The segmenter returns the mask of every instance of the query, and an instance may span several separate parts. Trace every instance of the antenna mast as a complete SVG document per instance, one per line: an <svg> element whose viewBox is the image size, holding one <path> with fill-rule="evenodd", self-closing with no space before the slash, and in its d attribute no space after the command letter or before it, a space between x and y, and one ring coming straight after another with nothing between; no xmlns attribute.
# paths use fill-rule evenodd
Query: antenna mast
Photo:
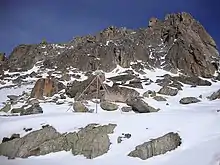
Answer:
<svg viewBox="0 0 220 165"><path fill-rule="evenodd" d="M106 92L109 93L107 88L103 82L102 81L100 77L100 76L104 74L101 70L96 70L94 73L94 75L96 75L95 77L85 89L80 95L80 96L75 99L75 101L79 100L89 88L90 86L96 82L96 94L95 101L96 107L95 111L97 114L98 110L98 105L99 101L98 100L99 96L100 84L103 89L105 93Z"/></svg>

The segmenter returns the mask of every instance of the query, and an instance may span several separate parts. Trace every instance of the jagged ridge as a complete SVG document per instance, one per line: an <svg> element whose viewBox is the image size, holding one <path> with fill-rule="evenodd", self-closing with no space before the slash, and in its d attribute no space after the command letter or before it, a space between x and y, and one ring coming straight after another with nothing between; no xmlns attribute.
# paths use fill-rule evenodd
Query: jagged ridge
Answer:
<svg viewBox="0 0 220 165"><path fill-rule="evenodd" d="M139 70L144 67L151 68L162 68L171 71L180 71L187 75L193 76L212 77L215 72L218 68L219 54L215 42L200 23L195 20L190 14L183 12L184 13L171 14L167 15L163 21L153 18L149 22L149 26L146 28L135 30L131 30L124 28L117 28L112 26L93 36L89 35L84 37L79 37L66 44L49 44L27 45L21 45L14 49L9 58L6 67L3 67L14 71L18 69L25 70L32 68L37 61L44 61L43 63L45 68L57 68L57 70L64 70L71 66L75 68L78 68L83 71L93 71L97 69L101 69L105 71L110 71L118 65L125 67L132 67Z"/></svg>

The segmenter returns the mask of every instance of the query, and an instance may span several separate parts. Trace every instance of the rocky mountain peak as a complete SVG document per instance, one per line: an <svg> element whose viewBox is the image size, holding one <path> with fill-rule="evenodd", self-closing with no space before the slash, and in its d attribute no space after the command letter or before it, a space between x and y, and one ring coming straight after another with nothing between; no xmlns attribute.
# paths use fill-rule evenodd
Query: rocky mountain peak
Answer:
<svg viewBox="0 0 220 165"><path fill-rule="evenodd" d="M133 67L139 70L144 68L161 68L165 70L182 72L183 74L192 76L212 77L217 69L219 59L219 55L215 41L211 37L200 23L193 18L189 13L181 12L183 13L172 14L168 14L163 21L153 17L149 20L149 26L138 30L133 30L111 26L98 33L95 35L89 35L82 37L77 37L69 43L63 44L48 44L26 45L21 45L15 48L11 54L8 63L10 70L15 70L18 68L25 70L32 68L36 62L42 61L45 68L55 68L58 70L62 70L69 67L73 67L83 71L93 71L98 68L104 71L111 71L118 65L125 67ZM139 67L136 63L140 63Z"/></svg>
<svg viewBox="0 0 220 165"><path fill-rule="evenodd" d="M151 19L150 17L149 23L149 27L151 27L155 25L158 21L158 19L154 17L152 17Z"/></svg>
<svg viewBox="0 0 220 165"><path fill-rule="evenodd" d="M186 12L180 12L182 13L177 13L167 14L165 17L165 21L170 20L172 20L176 23L184 22L185 23L189 23L189 24L194 21L195 21L195 20L191 14Z"/></svg>

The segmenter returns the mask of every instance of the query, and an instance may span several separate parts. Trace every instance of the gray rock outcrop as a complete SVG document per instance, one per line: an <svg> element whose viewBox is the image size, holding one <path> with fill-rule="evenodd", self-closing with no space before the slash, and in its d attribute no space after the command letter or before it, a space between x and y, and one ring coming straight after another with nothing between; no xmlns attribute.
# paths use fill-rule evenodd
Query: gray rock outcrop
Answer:
<svg viewBox="0 0 220 165"><path fill-rule="evenodd" d="M156 92L154 91L149 90L143 93L143 97L155 97L156 96Z"/></svg>
<svg viewBox="0 0 220 165"><path fill-rule="evenodd" d="M195 97L186 97L182 98L179 102L181 103L179 104L189 104L201 102L201 100L200 100Z"/></svg>
<svg viewBox="0 0 220 165"><path fill-rule="evenodd" d="M173 96L177 95L178 91L178 89L177 88L167 87L169 86L165 86L161 88L158 92L159 94Z"/></svg>
<svg viewBox="0 0 220 165"><path fill-rule="evenodd" d="M164 78L162 79L157 79L156 82L158 85L165 87L164 86L176 88L179 90L182 90L183 84L185 84L193 86L210 86L213 84L210 81L202 79L196 76L187 76L183 75L177 76L172 77L171 75L167 74L163 75L165 76L160 76Z"/></svg>
<svg viewBox="0 0 220 165"><path fill-rule="evenodd" d="M126 103L127 99L132 98L130 97L135 97L139 96L139 94L136 90L124 87L120 87L116 85L111 86L113 87L108 87L107 85L107 88L108 92L105 92L103 96L102 95L102 100L104 100L112 102L119 102Z"/></svg>
<svg viewBox="0 0 220 165"><path fill-rule="evenodd" d="M180 76L178 77L172 77L171 79L181 82L185 84L191 85L202 86L211 86L212 84L210 81L201 79L201 78L194 76Z"/></svg>
<svg viewBox="0 0 220 165"><path fill-rule="evenodd" d="M21 107L17 108L13 108L11 111L11 113L19 113L21 116L26 115L40 114L43 113L43 109L41 108L39 104L34 104L32 105L25 105Z"/></svg>
<svg viewBox="0 0 220 165"><path fill-rule="evenodd" d="M131 112L132 111L132 107L128 106L124 106L126 107L122 107L121 110L123 112Z"/></svg>
<svg viewBox="0 0 220 165"><path fill-rule="evenodd" d="M22 138L17 138L7 142L0 144L0 155L6 156L10 158L20 157L22 158L26 158L30 156L36 155L40 155L39 153L40 151L39 146L44 143L44 142L49 140L58 138L61 134L56 131L53 127L44 127L46 128L36 131L34 131L28 134ZM47 154L47 152L44 153Z"/></svg>
<svg viewBox="0 0 220 165"><path fill-rule="evenodd" d="M114 82L112 83L120 82L118 81L122 82L126 82L135 78L136 77L132 74L122 74L124 75L120 75L113 77L107 78L112 81Z"/></svg>
<svg viewBox="0 0 220 165"><path fill-rule="evenodd" d="M127 105L131 106L133 111L135 112L142 113L147 113L160 111L158 110L160 109L156 109L152 107L142 100L141 98L133 97L134 98L129 98L126 103L127 103Z"/></svg>
<svg viewBox="0 0 220 165"><path fill-rule="evenodd" d="M211 95L207 97L209 100L213 100L220 99L220 88L219 90L215 92Z"/></svg>
<svg viewBox="0 0 220 165"><path fill-rule="evenodd" d="M75 101L73 104L73 108L75 112L87 112L90 110L80 101Z"/></svg>
<svg viewBox="0 0 220 165"><path fill-rule="evenodd" d="M135 150L131 151L128 155L128 156L133 157L137 157L143 160L145 160L154 156L161 155L161 154L165 154L166 152L171 151L175 149L179 146L181 145L181 140L180 136L176 133L171 132L163 136L144 143L135 147Z"/></svg>
<svg viewBox="0 0 220 165"><path fill-rule="evenodd" d="M7 104L3 105L5 106L0 109L0 112L6 112L6 113L10 111L11 109L11 104L10 103L6 103Z"/></svg>
<svg viewBox="0 0 220 165"><path fill-rule="evenodd" d="M54 128L50 126L46 126L39 130L31 132L23 137L17 136L9 139L0 144L0 155L6 156L10 158L17 158L15 157L26 158L32 156L46 155L53 152L64 151L68 151L72 149L73 155L83 155L87 158L91 159L107 153L111 144L109 139L108 134L111 134L116 126L115 124L112 124L100 126L96 124L91 124L83 128L77 133L75 132L66 134L61 134Z"/></svg>
<svg viewBox="0 0 220 165"><path fill-rule="evenodd" d="M73 155L83 155L87 158L92 159L101 155L108 152L110 145L111 144L108 135L109 134L113 133L113 131L116 126L115 124L111 124L102 126L98 126L93 124L91 124L86 127L78 132L77 134L78 138L77 141L75 141L71 138L70 137L71 141L72 147L71 145Z"/></svg>
<svg viewBox="0 0 220 165"><path fill-rule="evenodd" d="M9 100L12 104L17 102L20 96L14 95L8 95L7 97L11 100Z"/></svg>
<svg viewBox="0 0 220 165"><path fill-rule="evenodd" d="M105 101L100 103L100 107L104 110L109 111L114 111L118 109L118 105L110 102Z"/></svg>
<svg viewBox="0 0 220 165"><path fill-rule="evenodd" d="M152 98L155 100L158 101L167 101L164 97L160 96L156 96Z"/></svg>

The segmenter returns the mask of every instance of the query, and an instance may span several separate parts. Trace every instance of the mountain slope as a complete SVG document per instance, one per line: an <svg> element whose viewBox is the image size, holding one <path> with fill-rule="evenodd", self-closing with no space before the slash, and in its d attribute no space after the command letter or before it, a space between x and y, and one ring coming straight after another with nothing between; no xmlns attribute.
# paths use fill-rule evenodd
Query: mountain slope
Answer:
<svg viewBox="0 0 220 165"><path fill-rule="evenodd" d="M184 164L191 165L216 165L220 163L220 129L219 125L220 117L219 102L220 92L216 92L220 89L219 62L219 55L215 43L202 26L189 13L168 14L163 21L153 18L149 21L149 28L134 30L122 28L110 27L95 35L76 38L68 43L62 44L53 44L21 45L15 48L9 58L1 61L0 102L0 152L0 159L1 165L14 165L20 164L24 165L51 164L58 165L63 164L67 165L78 164L110 165L123 163L140 165L144 164L155 165L180 165ZM89 124L107 125L116 124L113 133L105 136L109 139L110 147L108 151L92 159L88 159L83 156L83 152L75 153L70 150L66 151L62 149L53 149L53 139L48 139L40 145L51 144L42 149L55 151L36 156L42 148L33 145L34 149L25 147L26 143L36 144L37 139L43 139L47 136L47 132L28 141L21 141L27 136L50 125L66 138L65 133L76 133L78 137ZM140 145L162 136L170 132L177 133L181 139L181 144L171 151L144 160L127 156L130 152ZM72 150L78 147L87 147L93 151L102 146L99 142L89 140L85 142L81 139L73 143ZM23 146L13 151L13 153L6 152L19 145ZM98 132L91 132L91 138L98 136ZM10 139L14 134L19 134L20 138ZM163 145L156 143L155 147L165 149ZM10 154L15 155L13 160L5 157ZM108 103L106 109L103 108L102 102ZM26 158L20 158L26 154L33 155ZM148 151L155 152L155 148L151 147ZM209 98L215 92L214 100ZM61 141L55 141L58 146ZM125 139L125 134L130 136ZM66 139L66 145L70 142ZM142 154L150 154L146 152Z"/></svg>
<svg viewBox="0 0 220 165"><path fill-rule="evenodd" d="M113 134L109 135L112 143L109 152L90 161L82 156L72 156L70 152L64 152L52 153L44 156L36 157L31 157L27 159L20 159L8 160L7 158L0 156L0 159L3 165L23 164L34 165L39 163L44 164L52 163L55 164L65 163L66 165L73 164L117 164L125 161L128 164L165 164L184 164L186 163L190 165L198 164L207 165L217 163L220 151L218 145L220 142L220 133L219 124L220 116L218 111L219 105L219 101L208 101L205 97L220 88L220 83L218 82L209 87L198 87L192 88L188 85L183 86L183 91L176 96L167 96L167 102L158 102L152 98L144 98L150 105L161 109L160 112L147 114L138 114L131 112L121 112L120 110L112 112L104 111L98 105L98 113L72 113L72 107L68 103L71 99L67 99L65 103L61 105L56 105L55 103L41 102L40 104L44 111L44 114L33 115L29 116L1 117L0 124L0 140L4 137L8 137L14 133L19 133L22 137L28 133L23 130L23 128L33 128L32 131L37 130L44 124L48 124L53 126L61 133L76 131L90 123L96 123L101 125L110 123L117 124L117 126ZM154 157L144 161L137 158L131 158L126 155L135 148L135 146L156 137L161 136L170 131L172 132L176 132L182 137L182 145L175 150L159 156ZM183 105L179 104L180 98L187 96L197 96L201 94L203 95L202 102L189 105ZM117 142L117 138L123 133L130 133L132 138L123 140L119 145ZM95 109L95 103L89 101L87 105L90 109ZM152 75L159 76L161 72L152 72ZM141 90L142 94L145 90L152 89L152 86ZM2 91L1 96L8 94L10 92ZM119 104L120 107L125 105L123 104ZM154 89L158 88L156 84ZM9 89L9 91L13 91L13 89ZM169 102L169 106L165 104ZM21 89L20 94L23 93Z"/></svg>
<svg viewBox="0 0 220 165"><path fill-rule="evenodd" d="M32 68L37 61L42 60L44 61L44 67L49 68L57 68L59 70L64 70L71 66L84 71L95 70L98 68L106 71L110 71L118 65L125 67L130 67L131 62L142 61L145 67L150 68L162 68L166 70L176 71L178 70L187 75L195 75L205 77L212 77L218 67L219 55L214 41L201 24L197 21L189 14L184 12L180 13L167 15L165 19L162 21L155 19L151 19L147 28L132 30L124 28L117 28L112 26L93 36L89 35L90 36L79 37L68 43L64 44L50 44L28 45L21 45L14 49L9 58L9 67L13 70L20 68L24 70Z"/></svg>

